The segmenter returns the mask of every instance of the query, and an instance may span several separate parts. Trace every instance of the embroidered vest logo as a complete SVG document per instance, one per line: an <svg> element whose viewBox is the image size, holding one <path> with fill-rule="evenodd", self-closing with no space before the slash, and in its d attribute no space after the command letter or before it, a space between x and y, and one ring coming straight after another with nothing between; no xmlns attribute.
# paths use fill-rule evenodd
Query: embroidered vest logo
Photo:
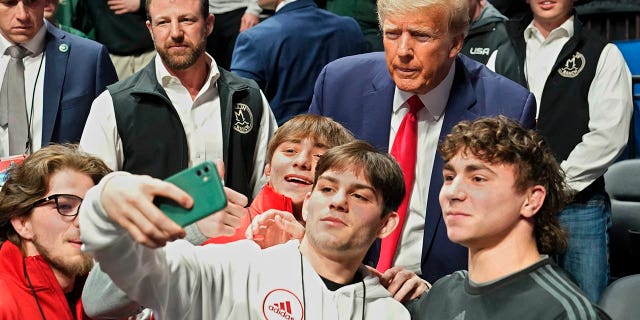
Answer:
<svg viewBox="0 0 640 320"><path fill-rule="evenodd" d="M299 298L293 293L285 289L274 289L267 294L263 301L262 311L266 320L302 320L304 312L302 304Z"/></svg>
<svg viewBox="0 0 640 320"><path fill-rule="evenodd" d="M250 108L245 104L241 103L237 103L234 107L233 112L234 116L234 120L233 129L240 133L245 134L249 133L253 127L253 115Z"/></svg>
<svg viewBox="0 0 640 320"><path fill-rule="evenodd" d="M574 78L579 75L584 68L586 61L585 57L581 52L576 52L572 57L566 60L564 66L558 69L558 73L562 76L568 78Z"/></svg>

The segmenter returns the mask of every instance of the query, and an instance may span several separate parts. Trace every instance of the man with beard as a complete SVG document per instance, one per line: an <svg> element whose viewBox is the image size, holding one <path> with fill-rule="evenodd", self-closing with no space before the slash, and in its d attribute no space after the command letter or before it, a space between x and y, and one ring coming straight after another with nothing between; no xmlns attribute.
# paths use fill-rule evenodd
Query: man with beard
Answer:
<svg viewBox="0 0 640 320"><path fill-rule="evenodd" d="M80 251L81 242L77 216L80 205L87 190L96 184L111 170L98 158L79 152L74 145L53 145L43 148L27 157L23 163L9 169L8 178L0 192L0 269L0 319L86 319L80 300L85 277L91 269L93 260Z"/></svg>
<svg viewBox="0 0 640 320"><path fill-rule="evenodd" d="M81 139L80 148L102 158L110 168L163 179L186 168L209 160L222 159L227 165L225 180L226 185L250 198L261 190L265 154L269 139L277 125L264 96L254 81L238 77L217 66L216 62L205 51L207 35L213 30L214 16L208 13L208 0L146 0L147 19L146 25L153 39L158 56L141 70L130 77L111 86L95 100ZM235 228L237 220L231 226Z"/></svg>

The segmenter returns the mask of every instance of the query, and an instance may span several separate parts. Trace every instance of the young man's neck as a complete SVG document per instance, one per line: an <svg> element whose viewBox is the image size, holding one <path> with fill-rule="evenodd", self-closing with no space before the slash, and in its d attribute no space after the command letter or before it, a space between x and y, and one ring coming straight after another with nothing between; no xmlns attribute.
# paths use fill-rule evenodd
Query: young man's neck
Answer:
<svg viewBox="0 0 640 320"><path fill-rule="evenodd" d="M535 239L532 235L529 239L505 239L497 245L490 247L475 248L469 247L469 276L472 281L478 283L482 283L495 280L524 269L530 266L540 260L540 254L536 245Z"/></svg>
<svg viewBox="0 0 640 320"><path fill-rule="evenodd" d="M553 30L559 27L571 17L571 16L570 12L564 19L551 20L547 21L540 19L536 19L536 17L534 17L533 24L540 32L543 36L546 39Z"/></svg>
<svg viewBox="0 0 640 320"><path fill-rule="evenodd" d="M320 276L331 281L341 284L347 284L351 282L355 275L364 257L364 253L361 257L350 257L346 254L321 252L311 244L310 244L305 236L301 241L300 248L300 252Z"/></svg>
<svg viewBox="0 0 640 320"><path fill-rule="evenodd" d="M208 63L206 55L203 53L192 66L185 69L177 70L168 68L165 63L165 67L170 74L178 78L182 84L188 91L193 102L200 91L208 79L207 75L209 74L210 64Z"/></svg>

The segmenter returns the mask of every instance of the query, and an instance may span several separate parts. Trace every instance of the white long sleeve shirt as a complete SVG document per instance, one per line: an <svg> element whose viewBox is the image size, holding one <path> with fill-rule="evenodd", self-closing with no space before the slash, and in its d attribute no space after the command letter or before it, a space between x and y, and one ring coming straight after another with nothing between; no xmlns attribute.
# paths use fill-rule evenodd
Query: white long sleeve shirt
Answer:
<svg viewBox="0 0 640 320"><path fill-rule="evenodd" d="M571 152L566 160L562 161L561 166L566 175L566 181L569 187L576 191L581 191L603 175L611 164L619 157L627 143L631 118L633 110L631 74L621 53L615 45L609 43L604 48L598 60L595 76L589 89L588 99L589 109L589 119L588 126L590 131L582 137L582 140ZM525 73L529 87L539 104L542 97L543 90L551 71L552 65L562 48L574 34L574 18L572 17L555 29L545 38L532 23L525 29L524 34L526 45ZM495 70L495 58L498 52L494 52L487 65L490 69ZM537 114L540 108L538 103Z"/></svg>
<svg viewBox="0 0 640 320"><path fill-rule="evenodd" d="M155 56L156 77L167 94L181 121L189 147L189 168L208 160L223 159L223 147L220 100L216 82L220 74L215 61L207 54L210 65L208 80L193 100L188 91L181 83L178 78L171 76L164 66L159 56ZM103 160L113 171L122 170L124 158L122 142L118 133L112 97L106 89L102 94L94 100L80 142L80 148L84 151L95 155ZM266 98L261 91L262 97L263 109L254 156L254 167L251 182L254 197L259 192L266 181L263 175L268 142L273 133L277 128L277 123Z"/></svg>
<svg viewBox="0 0 640 320"><path fill-rule="evenodd" d="M295 240L263 250L250 240L240 241L224 245L194 246L183 240L172 242L159 249L150 249L135 242L128 233L108 218L99 200L102 189L109 176L86 194L79 217L84 252L91 252L102 268L131 299L151 308L158 319L301 319L304 314L304 319L362 319L363 309L365 319L409 319L408 311L390 296L389 292L380 285L377 278L370 275L364 265L359 269L365 276L362 281L330 291L319 276L298 250L299 242Z"/></svg>
<svg viewBox="0 0 640 320"><path fill-rule="evenodd" d="M455 62L451 67L447 76L438 86L426 94L419 96L425 107L417 113L418 125L418 134L415 177L410 197L408 210L404 225L398 227L403 228L392 266L402 266L419 275L422 273L421 268L424 228L431 177L446 106L455 75ZM404 117L409 111L407 100L414 94L401 91L396 86L393 103L393 111L391 117L389 145L390 152L397 132Z"/></svg>

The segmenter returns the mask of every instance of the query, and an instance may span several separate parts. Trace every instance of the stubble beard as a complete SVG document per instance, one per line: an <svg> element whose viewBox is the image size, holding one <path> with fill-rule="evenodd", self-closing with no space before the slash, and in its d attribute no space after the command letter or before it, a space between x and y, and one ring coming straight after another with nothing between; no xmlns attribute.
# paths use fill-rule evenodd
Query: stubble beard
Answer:
<svg viewBox="0 0 640 320"><path fill-rule="evenodd" d="M195 64L199 57L205 52L206 42L204 38L192 48L188 50L185 55L174 55L170 54L167 48L158 49L157 51L163 61L169 69L178 70L183 70L188 68Z"/></svg>
<svg viewBox="0 0 640 320"><path fill-rule="evenodd" d="M65 275L70 277L87 275L91 270L93 266L93 262L92 258L82 252L71 261L67 258L53 255L45 246L41 245L37 238L33 238L32 243L43 258L51 267L60 271ZM78 258L80 258L78 262Z"/></svg>

